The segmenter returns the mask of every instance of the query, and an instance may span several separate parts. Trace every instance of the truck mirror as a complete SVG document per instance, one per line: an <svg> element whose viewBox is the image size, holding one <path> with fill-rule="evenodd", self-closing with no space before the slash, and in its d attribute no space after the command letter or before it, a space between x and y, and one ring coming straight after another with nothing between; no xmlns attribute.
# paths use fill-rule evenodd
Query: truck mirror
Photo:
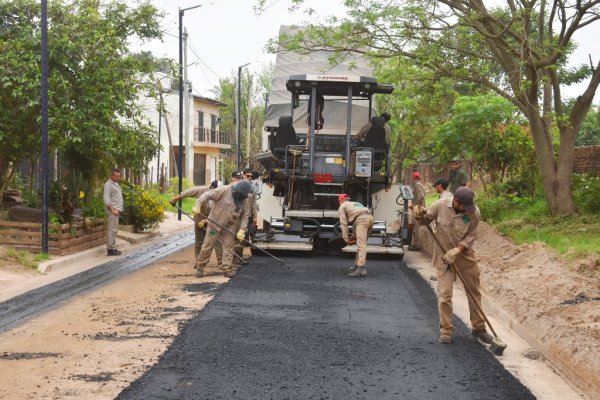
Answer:
<svg viewBox="0 0 600 400"><path fill-rule="evenodd" d="M299 95L298 93L294 93L293 96L293 105L294 109L299 107L300 103Z"/></svg>

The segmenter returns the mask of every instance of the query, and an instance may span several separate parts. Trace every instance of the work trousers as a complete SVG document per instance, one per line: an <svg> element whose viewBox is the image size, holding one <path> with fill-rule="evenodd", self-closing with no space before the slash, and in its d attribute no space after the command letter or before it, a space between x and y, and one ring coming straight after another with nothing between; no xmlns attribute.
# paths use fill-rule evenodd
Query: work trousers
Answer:
<svg viewBox="0 0 600 400"><path fill-rule="evenodd" d="M413 224L411 243L409 244L420 246L421 240L420 224L414 217L414 213L412 209L409 209L408 214L408 222L409 226Z"/></svg>
<svg viewBox="0 0 600 400"><path fill-rule="evenodd" d="M195 228L195 259L197 259L202 247L206 234L207 227L199 228L196 223ZM221 265L222 263L222 256L223 250L220 242L217 242L215 246L215 251L217 256L218 264Z"/></svg>
<svg viewBox="0 0 600 400"><path fill-rule="evenodd" d="M354 235L356 237L357 247L357 251L355 261L355 265L359 267L363 267L366 265L367 253L367 241L372 229L373 225L373 216L367 213L363 213L356 218L353 225Z"/></svg>
<svg viewBox="0 0 600 400"><path fill-rule="evenodd" d="M234 247L234 240L235 238L233 234L224 231L219 233L214 227L208 227L200 252L197 258L195 267L198 269L203 269L209 263L211 255L220 239L222 246L222 263L223 269L227 270L232 268L232 263Z"/></svg>
<svg viewBox="0 0 600 400"><path fill-rule="evenodd" d="M116 216L107 209L108 216L107 223L107 250L116 250L116 237L119 219L118 215Z"/></svg>
<svg viewBox="0 0 600 400"><path fill-rule="evenodd" d="M442 253L440 249L434 248L434 265L436 266L437 274L438 307L440 330L440 334L447 334L452 335L453 331L452 316L453 318L452 300L454 283L457 278L456 273L441 261ZM473 298L467 294L471 325L473 330L478 331L485 329L485 320L483 316L476 306L475 301L481 308L480 277L480 271L473 252L469 251L466 255L460 254L453 265L458 268L464 281L465 286L468 287L473 295Z"/></svg>

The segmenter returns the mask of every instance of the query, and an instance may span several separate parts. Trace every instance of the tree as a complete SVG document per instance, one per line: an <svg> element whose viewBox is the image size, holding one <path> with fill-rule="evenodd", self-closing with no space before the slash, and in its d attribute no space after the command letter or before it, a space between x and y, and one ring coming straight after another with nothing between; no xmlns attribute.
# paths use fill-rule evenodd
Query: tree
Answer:
<svg viewBox="0 0 600 400"><path fill-rule="evenodd" d="M592 108L588 113L582 125L577 138L576 143L577 146L581 146L600 145L600 110Z"/></svg>
<svg viewBox="0 0 600 400"><path fill-rule="evenodd" d="M464 96L457 98L452 107L452 115L451 119L437 128L435 132L434 139L436 153L446 160L456 155L461 155L463 159L471 160L485 190L487 190L487 183L501 182L507 175L509 171L515 175L524 172L535 171L535 166L529 162L534 154L533 144L529 133L525 130L522 118L514 105L504 98L494 94L489 94L481 96ZM520 171L518 166L523 166L526 171ZM533 183L529 181L527 187L533 187Z"/></svg>
<svg viewBox="0 0 600 400"><path fill-rule="evenodd" d="M161 37L159 14L155 6L145 3L130 9L125 0L100 1L96 0L57 1L50 2L48 12L49 92L49 146L62 154L70 169L80 170L88 181L105 175L108 169L116 164L140 172L147 168L148 162L157 151L156 134L143 119L136 101L148 88L140 83L149 78L157 68L157 62L146 54L137 54L130 51L128 43L133 36L143 41ZM39 64L40 42L40 3L32 0L16 0L0 3L0 21L4 21L0 30L0 140L0 191L6 187L11 164L25 158L36 161L41 150L40 121L40 68Z"/></svg>
<svg viewBox="0 0 600 400"><path fill-rule="evenodd" d="M363 2L356 0L347 0L348 16L343 18L330 17L325 24L314 24L312 28L281 39L281 45L294 51L333 50L342 55L348 52L359 52L375 59L403 56L411 60L417 65L430 69L438 74L485 86L513 103L526 117L529 123L542 176L544 192L552 215L565 214L576 212L571 193L575 139L600 83L600 61L594 66L582 65L568 72L564 67L573 48L572 36L600 19L599 6L600 0L582 2L544 1L508 1L504 8L491 8L479 0L392 0ZM563 100L562 91L565 85L580 81L589 77L587 88L570 105ZM558 131L558 144L554 147L553 132Z"/></svg>

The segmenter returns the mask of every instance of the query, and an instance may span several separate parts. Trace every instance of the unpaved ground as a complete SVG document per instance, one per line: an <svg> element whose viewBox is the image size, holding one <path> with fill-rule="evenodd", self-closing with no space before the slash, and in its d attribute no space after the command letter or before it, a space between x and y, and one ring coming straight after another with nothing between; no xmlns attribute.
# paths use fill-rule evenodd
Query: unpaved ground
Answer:
<svg viewBox="0 0 600 400"><path fill-rule="evenodd" d="M135 273L125 279L96 291L11 331L0 334L0 398L48 398L111 399L159 358L178 331L181 324L195 315L211 297L217 285L227 281L221 276L199 279L192 276L192 248ZM596 378L600 375L600 282L595 259L569 263L555 256L542 244L516 246L509 240L499 235L486 224L482 224L476 249L480 260L483 288L489 299L513 318L523 336L539 345L540 350L552 356L561 368L571 368L567 376L580 375L579 384L590 398L600 398L600 388ZM0 252L0 285L20 279L31 279L36 273L7 262Z"/></svg>
<svg viewBox="0 0 600 400"><path fill-rule="evenodd" d="M213 296L218 286L227 281L221 274L199 280L192 273L193 248L189 248L91 293L80 297L15 329L0 334L0 369L2 377L0 385L0 399L112 399L125 387L156 362L186 322L200 311ZM15 273L18 269L9 267Z"/></svg>

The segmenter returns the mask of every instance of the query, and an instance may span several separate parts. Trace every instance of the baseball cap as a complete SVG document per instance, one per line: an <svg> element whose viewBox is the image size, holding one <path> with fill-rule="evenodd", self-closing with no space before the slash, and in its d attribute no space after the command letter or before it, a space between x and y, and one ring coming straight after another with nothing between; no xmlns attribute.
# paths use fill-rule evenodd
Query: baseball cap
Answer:
<svg viewBox="0 0 600 400"><path fill-rule="evenodd" d="M241 173L238 171L233 171L231 175L232 178L237 178L241 179Z"/></svg>
<svg viewBox="0 0 600 400"><path fill-rule="evenodd" d="M350 199L350 196L347 194L343 193L338 196L338 202L342 202L342 200L346 199Z"/></svg>
<svg viewBox="0 0 600 400"><path fill-rule="evenodd" d="M420 173L418 171L414 171L412 174L412 178L415 179L420 179L421 177Z"/></svg>
<svg viewBox="0 0 600 400"><path fill-rule="evenodd" d="M446 190L449 184L449 183L446 179L442 178L439 178L439 179L435 181L435 183L431 186L436 187L437 185L441 185Z"/></svg>
<svg viewBox="0 0 600 400"><path fill-rule="evenodd" d="M474 213L475 211L474 197L475 197L473 190L465 186L461 186L455 192L454 196L464 207L466 213Z"/></svg>
<svg viewBox="0 0 600 400"><path fill-rule="evenodd" d="M217 180L215 180L211 182L210 187L213 188L217 188L219 183L219 181Z"/></svg>
<svg viewBox="0 0 600 400"><path fill-rule="evenodd" d="M449 161L452 162L459 162L461 161L460 158L456 157L453 158Z"/></svg>

